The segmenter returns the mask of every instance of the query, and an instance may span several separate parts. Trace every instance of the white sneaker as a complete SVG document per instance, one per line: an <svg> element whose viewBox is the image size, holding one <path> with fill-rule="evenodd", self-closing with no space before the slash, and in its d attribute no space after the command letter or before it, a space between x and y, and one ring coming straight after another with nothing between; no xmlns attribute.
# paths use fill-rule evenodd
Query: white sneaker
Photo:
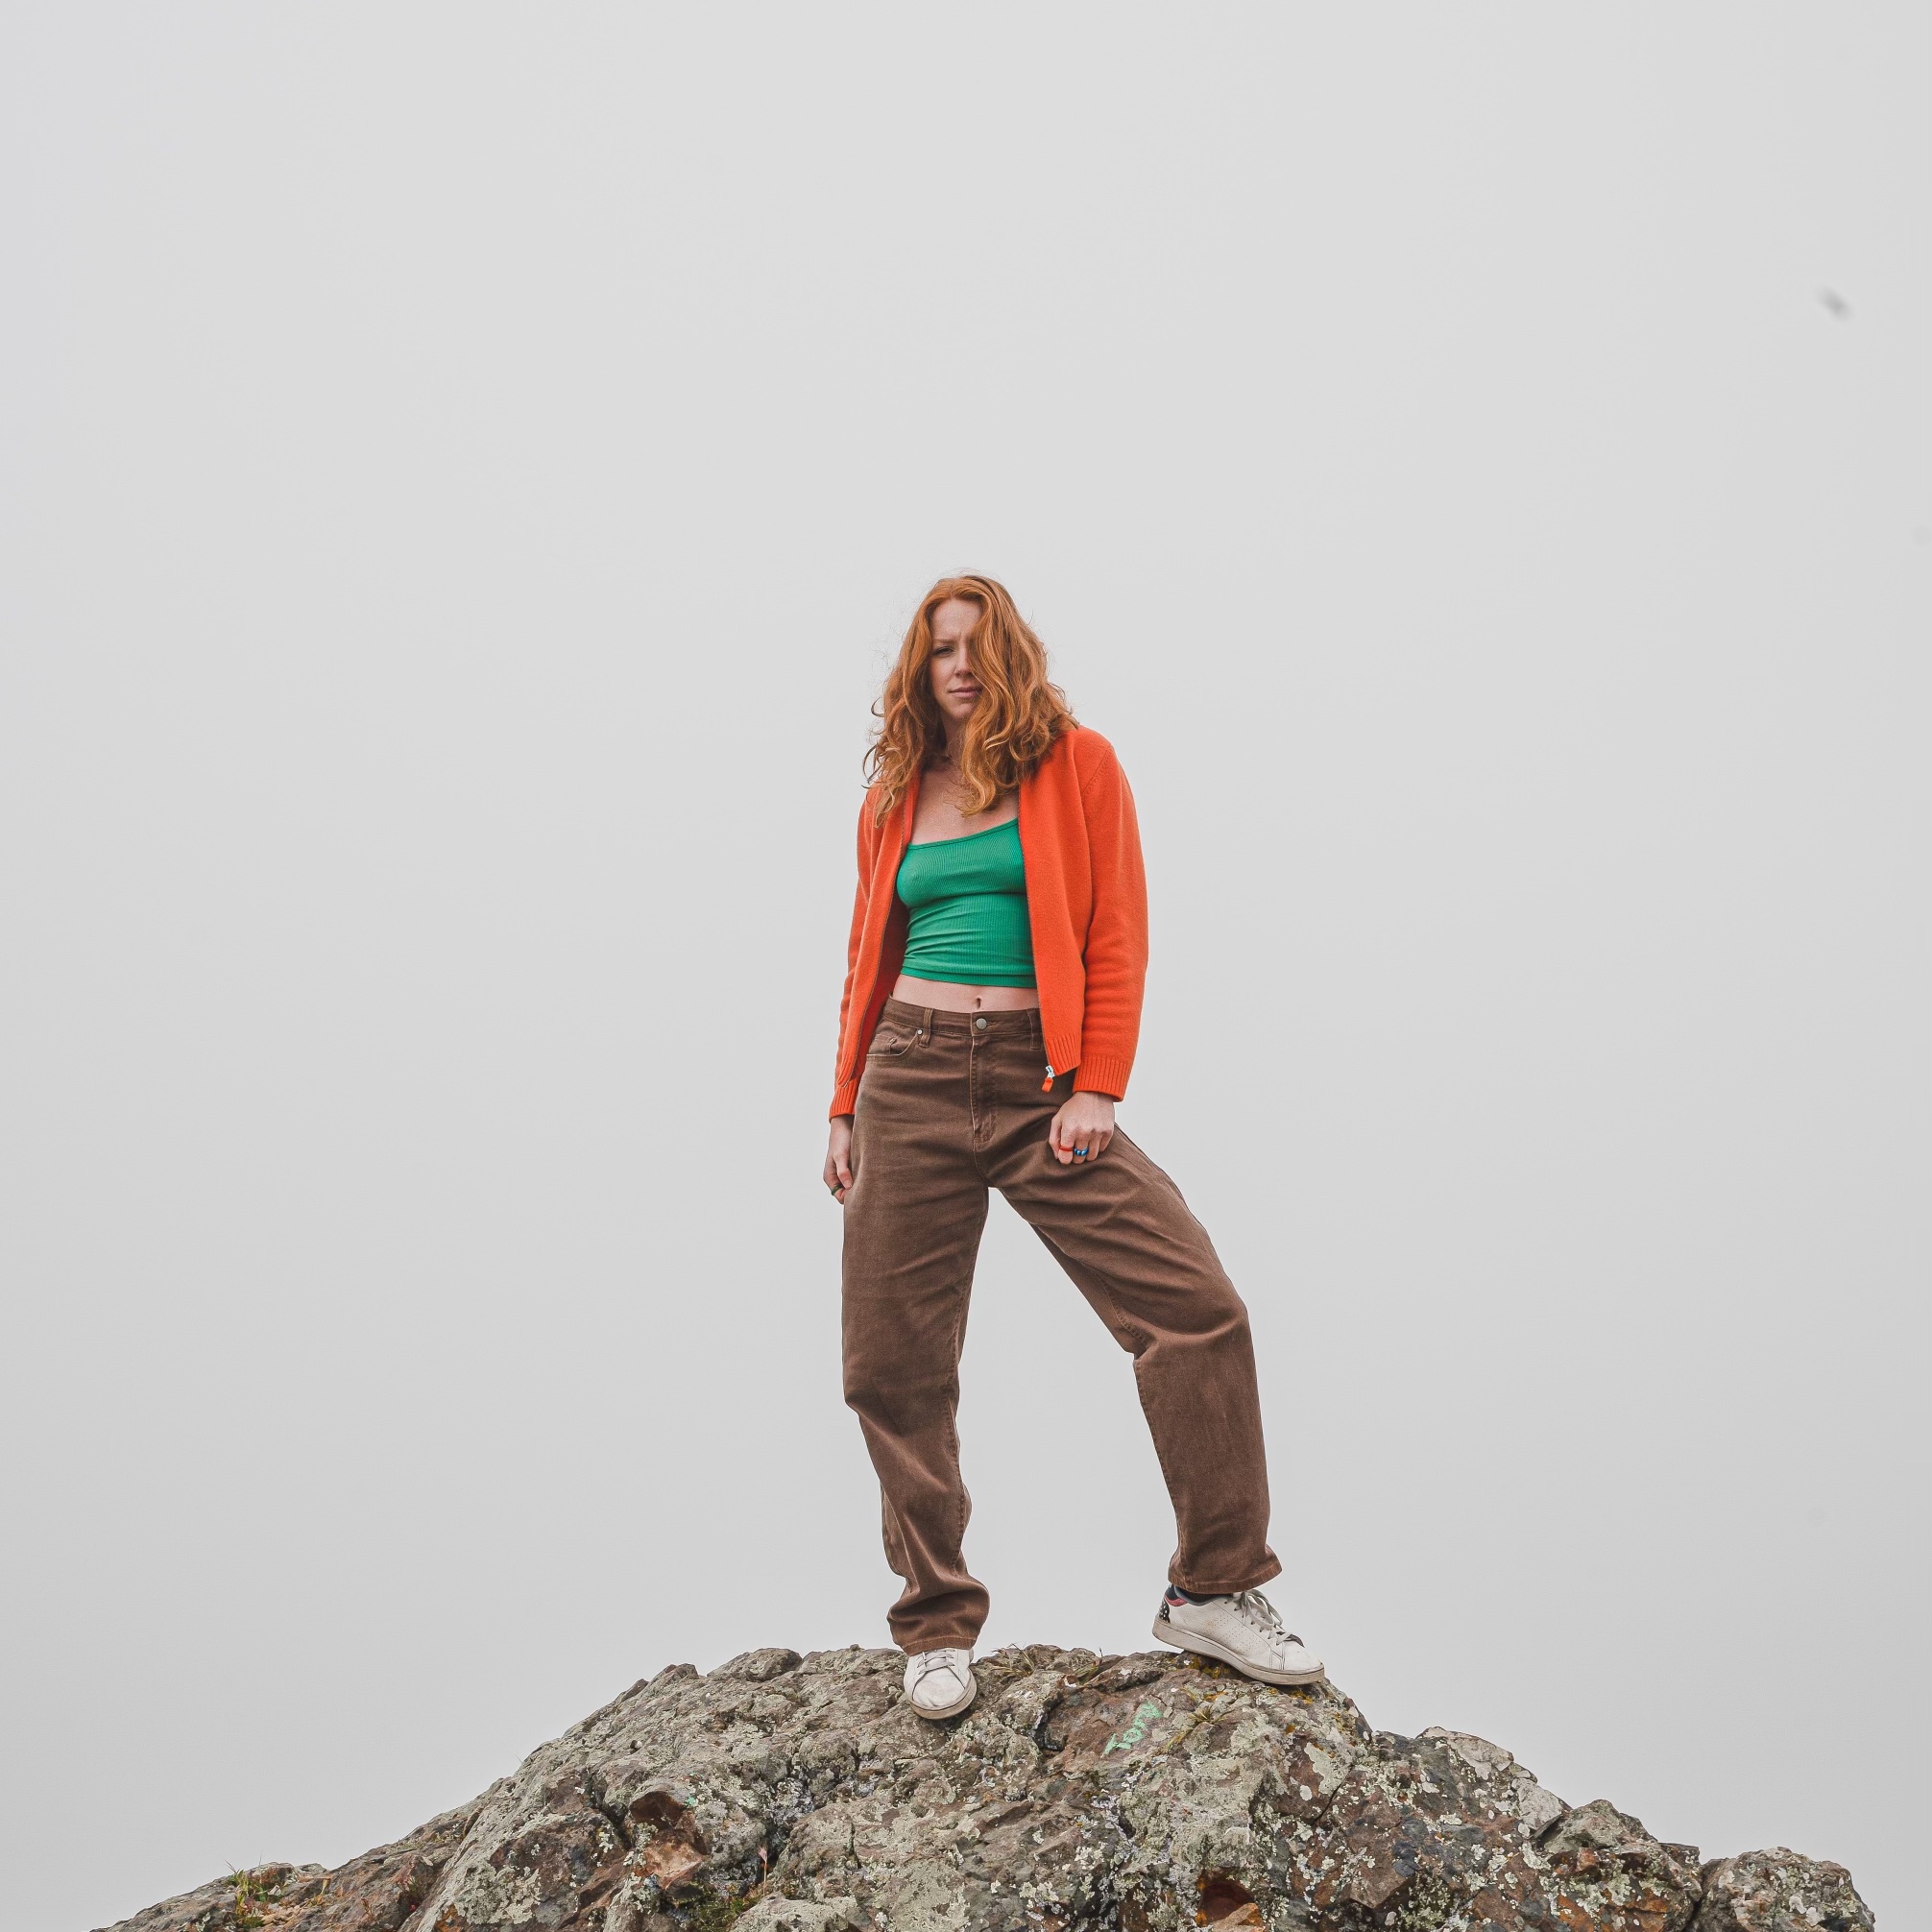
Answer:
<svg viewBox="0 0 1932 1932"><path fill-rule="evenodd" d="M909 1657L905 1676L906 1696L920 1717L935 1722L955 1716L967 1709L977 1697L978 1682L971 1668L971 1649L948 1648L920 1653Z"/></svg>
<svg viewBox="0 0 1932 1932"><path fill-rule="evenodd" d="M1165 1595L1151 1633L1160 1641L1225 1663L1252 1678L1271 1684L1299 1685L1321 1681L1326 1677L1322 1662L1306 1649L1299 1637L1287 1631L1272 1606L1258 1589L1192 1603L1171 1586Z"/></svg>

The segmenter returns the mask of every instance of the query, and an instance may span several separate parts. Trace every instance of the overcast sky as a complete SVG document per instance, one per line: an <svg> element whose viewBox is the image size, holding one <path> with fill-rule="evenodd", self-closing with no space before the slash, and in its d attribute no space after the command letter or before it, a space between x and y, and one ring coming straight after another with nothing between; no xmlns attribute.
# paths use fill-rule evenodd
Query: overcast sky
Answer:
<svg viewBox="0 0 1932 1932"><path fill-rule="evenodd" d="M640 1675L748 1648L885 1641L876 1491L836 1367L837 1214L818 1183L868 703L919 593L961 567L1008 582L1084 720L1114 740L1141 803L1154 910L1144 1054L1121 1122L1183 1186L1254 1310L1289 1617L1381 1727L1458 1727L1504 1743L1571 1803L1602 1796L1711 1854L1778 1842L1847 1861L1891 1932L1923 1913L1926 802L1932 24L1920 6L143 6L12 0L0 13L0 1442L1 1922L80 1932L243 1863L343 1859L464 1799ZM1145 1648L1172 1530L1125 1360L1014 1217L995 1208L969 1338L962 1428L987 1639Z"/></svg>

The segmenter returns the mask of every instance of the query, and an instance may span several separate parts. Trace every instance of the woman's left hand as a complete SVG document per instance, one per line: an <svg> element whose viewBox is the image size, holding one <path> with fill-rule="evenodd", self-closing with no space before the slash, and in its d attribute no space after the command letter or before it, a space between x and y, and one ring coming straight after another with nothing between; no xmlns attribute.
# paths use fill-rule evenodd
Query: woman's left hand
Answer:
<svg viewBox="0 0 1932 1932"><path fill-rule="evenodd" d="M1089 1163L1099 1158L1113 1138L1115 1100L1109 1096L1095 1092L1076 1092L1057 1111L1050 1131L1050 1146L1060 1164Z"/></svg>

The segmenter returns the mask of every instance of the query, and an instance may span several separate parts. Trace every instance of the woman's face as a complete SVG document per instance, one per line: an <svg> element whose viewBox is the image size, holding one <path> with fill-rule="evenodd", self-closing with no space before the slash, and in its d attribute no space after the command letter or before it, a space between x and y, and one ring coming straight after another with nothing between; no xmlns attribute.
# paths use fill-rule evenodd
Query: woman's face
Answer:
<svg viewBox="0 0 1932 1932"><path fill-rule="evenodd" d="M962 598L951 598L937 606L930 618L933 645L929 666L931 690L943 717L952 729L964 726L981 693L971 664L969 635L983 614L978 604Z"/></svg>

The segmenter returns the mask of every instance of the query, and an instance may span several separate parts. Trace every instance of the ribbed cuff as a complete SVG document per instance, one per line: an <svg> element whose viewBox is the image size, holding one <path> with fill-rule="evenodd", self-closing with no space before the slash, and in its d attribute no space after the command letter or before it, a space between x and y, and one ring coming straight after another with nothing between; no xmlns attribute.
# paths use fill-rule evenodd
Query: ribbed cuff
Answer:
<svg viewBox="0 0 1932 1932"><path fill-rule="evenodd" d="M855 1113L860 1081L859 1076L856 1076L836 1089L828 1115L829 1120Z"/></svg>
<svg viewBox="0 0 1932 1932"><path fill-rule="evenodd" d="M1127 1060L1111 1056L1091 1056L1080 1063L1075 1070L1074 1092L1099 1092L1118 1100L1124 1098L1131 1063Z"/></svg>

